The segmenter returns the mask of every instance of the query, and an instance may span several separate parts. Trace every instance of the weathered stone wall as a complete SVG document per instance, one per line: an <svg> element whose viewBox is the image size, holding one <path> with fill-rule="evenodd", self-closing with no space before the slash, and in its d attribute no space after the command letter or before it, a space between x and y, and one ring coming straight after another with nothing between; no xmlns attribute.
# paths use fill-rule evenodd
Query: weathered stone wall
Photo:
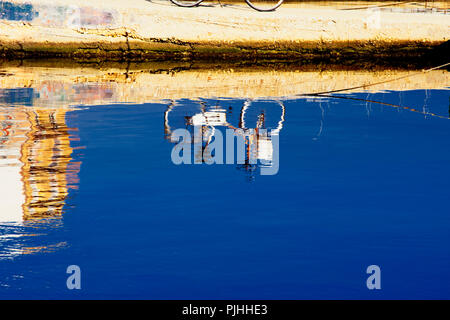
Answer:
<svg viewBox="0 0 450 320"><path fill-rule="evenodd" d="M450 13L443 9L427 10L418 11L417 3L403 4L395 10L390 6L375 5L363 6L332 6L308 4L298 5L287 3L274 12L257 12L246 6L244 2L222 7L213 2L211 6L202 6L194 8L179 8L166 1L130 0L126 1L116 0L103 1L97 0L9 0L0 2L0 55L6 58L69 57L79 59L140 60L248 59L261 59L302 60L317 57L336 60L349 58L368 59L375 57L421 57L450 39Z"/></svg>

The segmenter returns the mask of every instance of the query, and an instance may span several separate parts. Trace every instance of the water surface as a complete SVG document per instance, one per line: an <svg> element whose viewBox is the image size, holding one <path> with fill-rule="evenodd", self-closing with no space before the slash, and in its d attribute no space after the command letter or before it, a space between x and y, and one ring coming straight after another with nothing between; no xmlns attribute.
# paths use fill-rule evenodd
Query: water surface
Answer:
<svg viewBox="0 0 450 320"><path fill-rule="evenodd" d="M114 93L107 83L78 83L70 87L71 97L78 97L79 106L63 104L67 87L43 91L34 86L27 88L5 88L0 91L0 222L0 297L45 299L76 298L201 299L412 299L419 298L448 299L450 295L450 217L448 208L450 148L449 89L363 91L322 96L190 98L184 99L168 96L163 100L135 104L112 101ZM279 150L279 169L276 175L261 175L259 164L209 164L174 165L170 155L176 143L170 139L171 132L182 127L193 133L196 126L203 128L206 137L213 130L225 132L226 128L278 128ZM82 290L67 290L66 267L75 264L82 269ZM380 265L382 273L382 290L368 290L366 268L373 264ZM42 107L39 101L53 102Z"/></svg>

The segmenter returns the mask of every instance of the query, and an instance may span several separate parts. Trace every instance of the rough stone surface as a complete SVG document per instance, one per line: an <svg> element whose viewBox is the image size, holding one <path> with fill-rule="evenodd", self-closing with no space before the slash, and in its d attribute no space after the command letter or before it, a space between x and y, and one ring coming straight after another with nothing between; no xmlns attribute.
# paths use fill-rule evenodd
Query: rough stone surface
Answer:
<svg viewBox="0 0 450 320"><path fill-rule="evenodd" d="M48 57L69 57L79 59L138 60L165 60L172 59L183 60L219 58L270 59L292 60L319 57L338 59L348 57L420 56L449 40L450 22L450 13L445 10L435 10L418 12L403 6L404 11L396 11L389 7L377 7L377 2L364 7L348 4L343 7L319 5L297 5L287 2L274 12L257 12L248 7L243 1L222 7L215 2L194 8L180 8L166 1L127 0L76 0L11 0L6 8L3 2L0 26L0 54L7 58Z"/></svg>

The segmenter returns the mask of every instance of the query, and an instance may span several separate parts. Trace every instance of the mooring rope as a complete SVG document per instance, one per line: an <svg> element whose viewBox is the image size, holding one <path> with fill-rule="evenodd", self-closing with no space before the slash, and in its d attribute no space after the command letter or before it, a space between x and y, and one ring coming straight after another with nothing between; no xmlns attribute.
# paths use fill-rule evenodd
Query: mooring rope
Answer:
<svg viewBox="0 0 450 320"><path fill-rule="evenodd" d="M366 6L362 7L344 8L338 9L340 10L344 10L348 11L353 10L360 10L376 8L386 7L391 6L395 6L403 4L409 4L414 2L406 1L404 2L399 2L387 4L381 5Z"/></svg>
<svg viewBox="0 0 450 320"><path fill-rule="evenodd" d="M406 75L392 79L377 82L369 84L352 87L346 88L327 91L312 93L303 94L299 94L296 96L315 95L322 95L332 93L342 92L352 90L359 89L363 89L369 87L370 87L381 84L392 82L411 77L421 74L425 73L445 67L450 65L450 62L444 64L424 70L421 71L416 73Z"/></svg>
<svg viewBox="0 0 450 320"><path fill-rule="evenodd" d="M345 96L327 95L319 95L322 97L328 97L333 98L350 100L361 101L379 104L388 106L396 108L403 109L413 112L434 117L438 117L438 118L450 120L450 118L430 112L421 111L414 108L399 105L373 100ZM315 95L313 94L313 96L317 96Z"/></svg>
<svg viewBox="0 0 450 320"><path fill-rule="evenodd" d="M295 96L306 96L327 97L332 98L352 100L361 101L379 104L406 110L413 112L438 118L450 120L450 117L440 115L430 112L426 112L418 110L414 108L393 104L383 102L374 100L365 99L352 97L332 95L331 93L335 93L364 88L381 84L395 81L421 74L425 73L445 67L450 65L450 62L444 64L424 70L420 72L415 73L388 80L376 82L371 84L352 87L348 88L326 91L315 93L303 94L299 94Z"/></svg>

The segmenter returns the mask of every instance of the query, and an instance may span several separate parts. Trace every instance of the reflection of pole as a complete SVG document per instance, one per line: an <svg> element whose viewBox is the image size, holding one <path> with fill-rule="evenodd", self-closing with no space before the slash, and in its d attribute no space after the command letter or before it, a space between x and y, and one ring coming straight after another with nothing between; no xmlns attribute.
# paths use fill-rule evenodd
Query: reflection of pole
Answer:
<svg viewBox="0 0 450 320"><path fill-rule="evenodd" d="M164 113L164 134L166 139L170 139L171 133L172 133L171 130L169 123L169 114L172 110L175 105L175 102L172 100L171 104L169 104L167 109Z"/></svg>
<svg viewBox="0 0 450 320"><path fill-rule="evenodd" d="M321 135L323 130L324 120L324 109L323 109L321 100L319 100L319 107L321 110L321 118L319 130L315 138L313 138L313 140L317 140Z"/></svg>

